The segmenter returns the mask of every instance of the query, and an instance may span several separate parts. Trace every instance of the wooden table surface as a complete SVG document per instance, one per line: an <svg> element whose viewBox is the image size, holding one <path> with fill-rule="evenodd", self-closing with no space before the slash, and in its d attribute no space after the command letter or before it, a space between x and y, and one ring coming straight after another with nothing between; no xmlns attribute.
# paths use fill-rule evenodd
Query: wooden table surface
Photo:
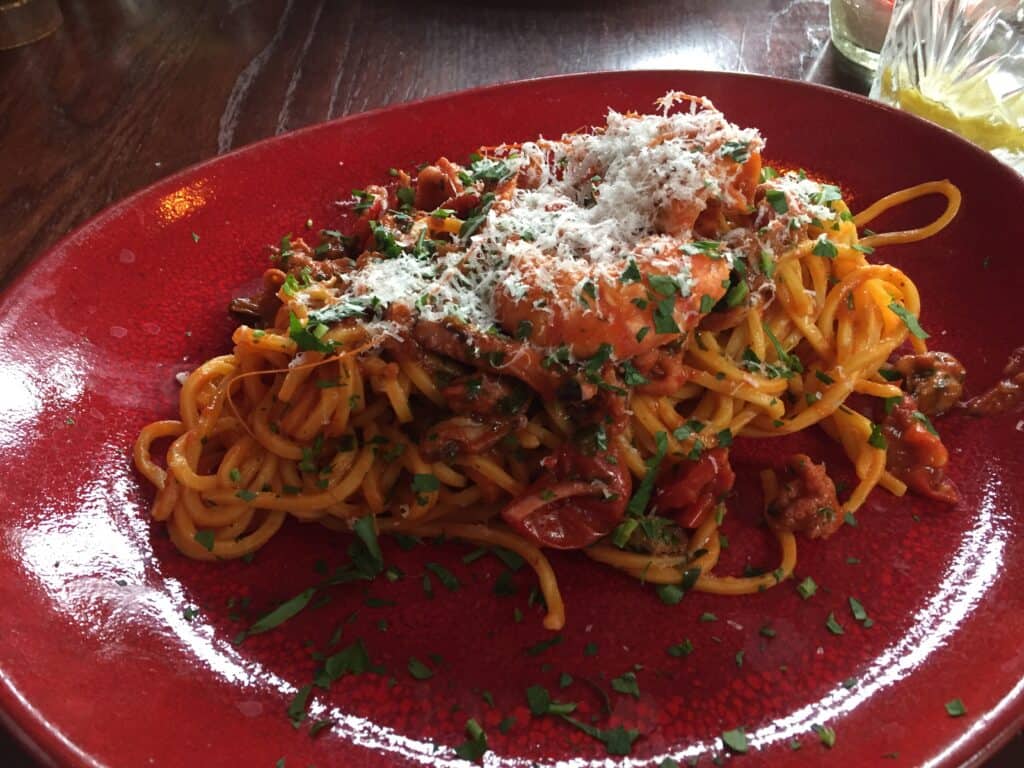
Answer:
<svg viewBox="0 0 1024 768"><path fill-rule="evenodd" d="M65 22L52 37L0 55L0 286L62 236L114 202L179 169L256 140L321 121L394 103L493 82L578 71L666 68L746 71L824 83L864 93L868 87L863 75L849 68L829 44L827 0L616 1L582 0L530 0L513 3L490 0L404 3L393 0L224 0L217 2L198 0L61 0ZM9 736L0 733L0 765L17 768L39 765ZM1019 737L986 764L992 768L1024 765L1024 744Z"/></svg>

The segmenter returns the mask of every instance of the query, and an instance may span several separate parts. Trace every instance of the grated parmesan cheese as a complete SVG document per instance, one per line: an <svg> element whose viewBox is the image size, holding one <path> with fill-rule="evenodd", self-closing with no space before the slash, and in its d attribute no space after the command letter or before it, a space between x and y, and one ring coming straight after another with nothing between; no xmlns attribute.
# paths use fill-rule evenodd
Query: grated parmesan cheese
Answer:
<svg viewBox="0 0 1024 768"><path fill-rule="evenodd" d="M709 104L670 115L631 115L609 110L605 127L588 134L569 134L554 142L541 139L512 148L499 148L495 154L524 175L530 188L518 187L508 200L496 200L480 226L463 246L433 257L404 254L394 258L373 259L340 279L338 299L373 295L384 305L403 303L421 318L438 321L455 318L485 331L498 323L495 298L500 291L515 301L543 292L533 306L586 308L603 281L617 282L632 256L643 252L650 267L675 278L684 298L692 294L691 258L676 247L659 248L659 242L675 246L693 239L692 222L713 200L732 207L747 205L736 180L743 164L727 157L727 148L759 153L765 144L756 130L738 128ZM806 196L809 186L780 178L774 183L796 201ZM798 215L831 216L827 208L807 203ZM732 253L722 253L731 266Z"/></svg>

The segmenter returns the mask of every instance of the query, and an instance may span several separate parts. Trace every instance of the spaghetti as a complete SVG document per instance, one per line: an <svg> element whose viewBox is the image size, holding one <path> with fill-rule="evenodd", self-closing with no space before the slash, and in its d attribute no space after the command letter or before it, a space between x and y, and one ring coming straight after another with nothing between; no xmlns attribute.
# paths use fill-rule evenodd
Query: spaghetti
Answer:
<svg viewBox="0 0 1024 768"><path fill-rule="evenodd" d="M909 487L944 499L956 493L942 475L946 452L889 361L905 343L926 355L917 289L900 269L867 259L873 247L912 242L941 231L958 211L959 190L944 180L892 193L854 217L838 188L794 172L779 174L761 163L762 137L731 124L706 100L673 93L663 98L659 115L609 114L607 125L588 133L485 149L463 167L445 160L354 194L357 219L350 235L325 230L317 247L286 237L275 250L262 295L232 304L255 319L233 332L234 351L196 367L181 387L178 419L148 424L135 442L134 462L158 491L151 511L184 555L205 560L241 557L265 545L289 516L343 530L371 514L380 532L453 537L515 551L535 569L547 605L546 628L562 628L566 615L544 547L571 549L646 581L723 594L747 594L769 588L793 574L797 533L825 537L879 485L899 496ZM718 532L734 477L727 456L734 437L767 438L818 426L842 446L859 481L841 505L824 467L801 455L762 475L766 515L779 543L780 565L773 573L741 578L713 573L721 550ZM942 217L920 229L859 237L858 228L907 200L938 193L948 200ZM884 420L847 404L854 393L887 406ZM153 456L154 442L169 438L165 469Z"/></svg>

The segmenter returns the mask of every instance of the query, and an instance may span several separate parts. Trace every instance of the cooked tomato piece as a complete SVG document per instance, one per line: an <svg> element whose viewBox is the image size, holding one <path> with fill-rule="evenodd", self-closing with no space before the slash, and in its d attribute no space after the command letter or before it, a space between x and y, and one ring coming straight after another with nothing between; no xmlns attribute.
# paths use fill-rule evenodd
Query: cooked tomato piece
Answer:
<svg viewBox="0 0 1024 768"><path fill-rule="evenodd" d="M573 446L564 445L554 454L541 461L545 473L521 497L511 502L501 513L507 524L537 545L558 549L575 549L585 547L611 532L623 518L631 490L631 478L623 463L613 454L586 456Z"/></svg>
<svg viewBox="0 0 1024 768"><path fill-rule="evenodd" d="M929 430L929 423L922 415L914 398L908 395L894 406L882 425L882 430L887 442L887 467L912 490L928 498L953 504L959 501L959 493L955 485L943 472L948 462L948 452L938 435Z"/></svg>
<svg viewBox="0 0 1024 768"><path fill-rule="evenodd" d="M670 466L658 481L654 503L661 514L673 517L682 528L695 528L702 523L726 493L732 489L736 477L728 460L728 448L715 448L705 452L697 462L686 461Z"/></svg>

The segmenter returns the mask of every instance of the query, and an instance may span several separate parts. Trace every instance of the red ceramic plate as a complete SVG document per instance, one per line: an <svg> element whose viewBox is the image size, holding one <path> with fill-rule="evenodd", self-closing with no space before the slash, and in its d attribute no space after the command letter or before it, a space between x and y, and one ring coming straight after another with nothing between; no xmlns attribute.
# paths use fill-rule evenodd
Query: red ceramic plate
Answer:
<svg viewBox="0 0 1024 768"><path fill-rule="evenodd" d="M318 527L289 526L249 563L200 564L184 560L148 519L149 490L130 466L130 446L143 423L175 414L176 374L229 347L228 299L257 283L266 264L264 246L286 233L338 223L336 200L388 172L445 154L460 159L479 145L550 135L602 121L606 108L645 110L669 88L707 95L736 122L763 130L769 160L833 178L852 194L855 209L896 188L947 176L964 191L961 215L940 237L876 254L908 271L920 288L933 343L965 361L974 393L993 383L1010 350L1019 345L1023 182L987 155L937 127L847 94L794 82L731 74L637 72L556 78L482 89L348 118L258 144L176 175L112 208L37 260L7 290L0 305L0 606L0 700L15 728L57 762L76 766L209 765L366 766L452 763L470 716L487 731L491 765L608 764L604 745L553 717L530 718L526 686L543 685L600 727L638 729L633 764L658 765L665 756L709 764L727 730L744 727L750 747L745 765L956 765L977 757L1021 722L1024 669L1023 432L1021 412L983 420L953 416L940 422L964 502L953 509L876 492L857 519L827 542L801 542L797 577L814 577L819 593L805 602L790 582L762 595L734 598L692 594L675 607L663 605L651 589L571 553L552 557L568 604L568 627L556 637L542 630L527 568L514 574L512 596L494 595L504 565L492 555L464 564L471 547L454 542L384 550L404 579L326 589L330 598L277 630L232 644L245 622L322 579L321 572L344 561L347 541ZM724 530L732 542L723 567L772 566L774 553L757 521L756 469L784 450L776 442L738 443L735 462L743 478ZM316 674L318 654L343 648L361 638L377 673L348 676L313 694L310 718L334 721L313 737L285 715L290 699ZM879 224L893 228L932 217L939 202L912 204ZM451 592L433 577L433 598L424 593L421 577L431 561L450 569L461 587ZM610 679L633 671L640 696L610 692ZM796 442L842 465L826 442L808 434ZM875 623L867 629L849 613L848 597L860 599ZM408 672L411 656L435 672L421 681ZM687 638L695 650L677 659L665 650ZM943 703L961 698L967 714L953 719ZM836 732L831 751L822 744L816 725ZM831 612L846 630L840 637L825 628Z"/></svg>

